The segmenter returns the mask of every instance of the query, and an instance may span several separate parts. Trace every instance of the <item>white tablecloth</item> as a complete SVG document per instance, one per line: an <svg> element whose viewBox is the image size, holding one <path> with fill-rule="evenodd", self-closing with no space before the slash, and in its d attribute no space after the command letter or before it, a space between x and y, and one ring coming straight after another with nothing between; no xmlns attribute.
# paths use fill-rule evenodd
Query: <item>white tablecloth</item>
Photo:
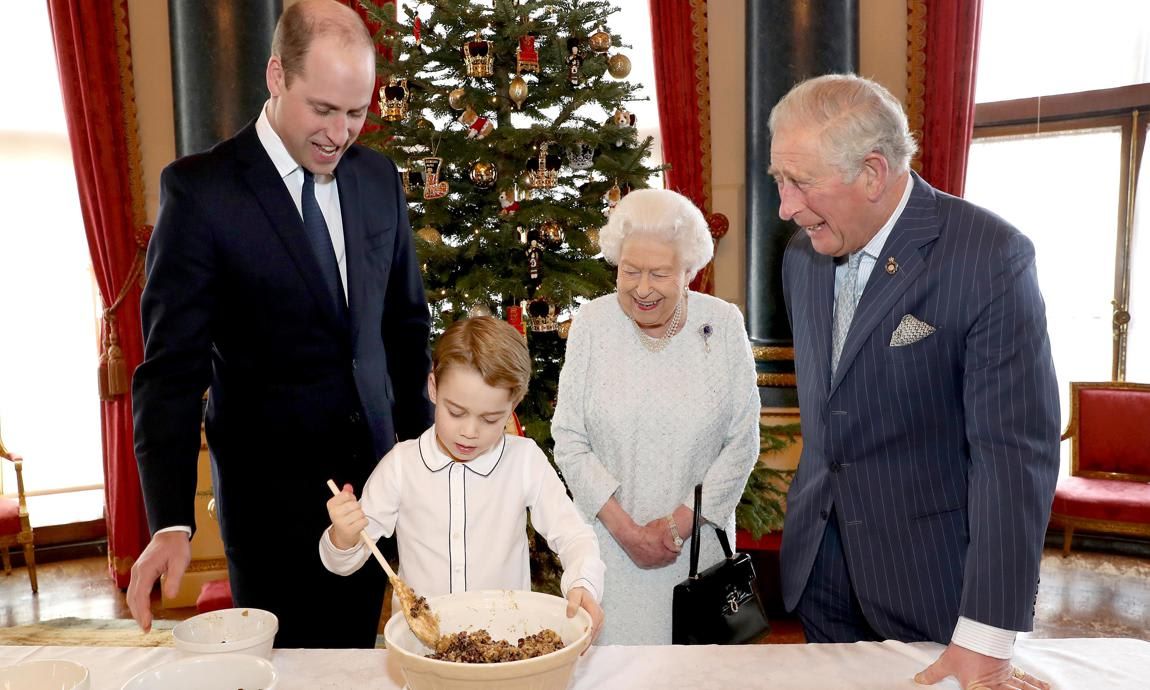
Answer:
<svg viewBox="0 0 1150 690"><path fill-rule="evenodd" d="M923 689L912 681L914 674L936 658L943 647L929 643L871 643L802 645L594 647L578 664L571 690L594 690L658 688L687 690L752 688L787 689ZM1015 663L1048 679L1056 689L1145 689L1150 686L1150 642L1128 639L1021 639L1016 646ZM394 690L404 687L397 661L384 650L286 650L274 650L272 660L280 674L279 690L343 690L347 689ZM93 690L118 690L127 680L145 669L181 658L184 653L171 648L44 647L0 647L0 666L35 659L63 658L83 664L90 669ZM950 679L933 687L949 690L958 689L957 681Z"/></svg>

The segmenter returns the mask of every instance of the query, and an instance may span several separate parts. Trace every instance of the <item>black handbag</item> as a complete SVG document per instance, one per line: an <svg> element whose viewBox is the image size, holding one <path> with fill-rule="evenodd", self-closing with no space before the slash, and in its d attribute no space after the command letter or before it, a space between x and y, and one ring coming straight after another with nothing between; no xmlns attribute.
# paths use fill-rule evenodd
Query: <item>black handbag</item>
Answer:
<svg viewBox="0 0 1150 690"><path fill-rule="evenodd" d="M699 574L698 569L700 530L700 516L702 485L695 486L694 515L690 552L690 573L687 579L675 586L673 594L672 644L746 644L769 631L769 624L757 588L754 569L749 554L732 552L726 533L722 529L715 528L726 559Z"/></svg>

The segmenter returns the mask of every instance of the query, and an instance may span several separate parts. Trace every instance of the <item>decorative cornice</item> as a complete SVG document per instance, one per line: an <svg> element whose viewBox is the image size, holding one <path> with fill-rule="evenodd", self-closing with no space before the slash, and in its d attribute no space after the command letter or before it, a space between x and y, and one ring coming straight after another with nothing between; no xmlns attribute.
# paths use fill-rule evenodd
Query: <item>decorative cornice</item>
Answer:
<svg viewBox="0 0 1150 690"><path fill-rule="evenodd" d="M919 143L919 149L910 164L915 171L921 172L922 164L922 149L925 107L926 75L927 11L927 0L907 0L907 99L906 108L910 130Z"/></svg>
<svg viewBox="0 0 1150 690"><path fill-rule="evenodd" d="M759 346L753 346L752 351L755 361L782 361L794 359L794 347Z"/></svg>
<svg viewBox="0 0 1150 690"><path fill-rule="evenodd" d="M793 387L797 386L797 382L796 375L792 373L757 373L757 385L761 387Z"/></svg>

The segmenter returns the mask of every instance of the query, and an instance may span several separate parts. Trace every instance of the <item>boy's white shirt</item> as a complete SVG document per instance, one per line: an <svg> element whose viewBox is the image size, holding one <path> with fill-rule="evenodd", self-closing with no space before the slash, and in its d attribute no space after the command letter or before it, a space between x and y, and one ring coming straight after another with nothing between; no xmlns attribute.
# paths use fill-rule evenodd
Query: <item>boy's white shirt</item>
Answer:
<svg viewBox="0 0 1150 690"><path fill-rule="evenodd" d="M468 462L456 462L438 447L434 426L415 439L399 443L379 462L366 484L359 503L368 519L367 534L374 540L396 533L400 563L398 575L421 596L487 589L531 589L525 510L530 507L532 525L561 559L563 570L560 586L565 596L572 587L584 586L598 602L602 598L605 569L593 529L581 517L552 466L532 439L506 435L490 450ZM347 575L361 568L371 553L361 542L348 551L335 548L327 528L318 543L321 560L331 572Z"/></svg>

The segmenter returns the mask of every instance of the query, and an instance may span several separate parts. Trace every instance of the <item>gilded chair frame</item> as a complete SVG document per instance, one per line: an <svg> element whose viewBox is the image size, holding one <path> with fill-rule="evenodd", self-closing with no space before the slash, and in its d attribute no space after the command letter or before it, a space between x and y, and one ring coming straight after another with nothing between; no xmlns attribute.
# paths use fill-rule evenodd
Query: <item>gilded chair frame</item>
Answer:
<svg viewBox="0 0 1150 690"><path fill-rule="evenodd" d="M2 559L5 575L10 575L12 571L9 548L15 546L22 547L25 559L25 563L33 593L38 593L38 585L34 554L34 531L30 524L22 473L23 460L21 456L9 452L0 438L0 458L14 463L17 485L18 513L20 529L16 534L0 535L0 559Z"/></svg>

